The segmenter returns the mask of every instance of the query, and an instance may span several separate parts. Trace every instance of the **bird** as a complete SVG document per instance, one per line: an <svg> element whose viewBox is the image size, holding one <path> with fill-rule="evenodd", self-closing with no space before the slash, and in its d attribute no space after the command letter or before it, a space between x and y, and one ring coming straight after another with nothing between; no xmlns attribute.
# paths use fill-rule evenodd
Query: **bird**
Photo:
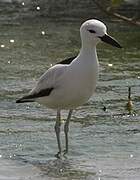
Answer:
<svg viewBox="0 0 140 180"><path fill-rule="evenodd" d="M40 77L35 86L28 94L16 100L16 103L36 102L45 106L52 109L56 110L56 120L54 128L55 130L58 148L58 151L55 157L60 158L62 154L64 155L68 153L69 147L68 135L69 131L69 125L73 110L87 102L94 93L95 91L99 73L99 64L96 49L97 44L102 41L111 45L118 48L122 48L118 41L112 37L107 33L107 28L105 24L99 20L95 19L90 19L84 22L83 22L80 28L81 45L81 49L79 51L79 55L65 59L51 67ZM68 115L64 125L65 143L65 150L62 152L60 135L61 128L60 130L61 124L61 110L68 110Z"/></svg>

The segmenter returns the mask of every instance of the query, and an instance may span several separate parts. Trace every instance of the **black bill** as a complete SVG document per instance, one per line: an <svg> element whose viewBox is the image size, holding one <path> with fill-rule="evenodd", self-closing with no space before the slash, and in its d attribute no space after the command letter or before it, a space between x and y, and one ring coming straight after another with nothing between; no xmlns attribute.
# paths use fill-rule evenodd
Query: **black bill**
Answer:
<svg viewBox="0 0 140 180"><path fill-rule="evenodd" d="M115 39L110 36L106 34L103 36L99 38L102 40L102 41L107 43L118 48L122 48L122 47Z"/></svg>

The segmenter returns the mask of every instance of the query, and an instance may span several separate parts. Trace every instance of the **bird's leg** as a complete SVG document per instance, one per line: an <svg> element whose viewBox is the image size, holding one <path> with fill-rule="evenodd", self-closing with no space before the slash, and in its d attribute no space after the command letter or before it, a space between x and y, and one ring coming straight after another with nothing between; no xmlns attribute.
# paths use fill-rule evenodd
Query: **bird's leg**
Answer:
<svg viewBox="0 0 140 180"><path fill-rule="evenodd" d="M64 155L68 153L68 138L69 124L72 113L73 110L69 110L68 116L64 126L65 140L66 149L64 151Z"/></svg>
<svg viewBox="0 0 140 180"><path fill-rule="evenodd" d="M61 148L60 135L61 119L61 117L60 110L57 110L57 116L55 125L56 139L57 137L58 150L59 150L57 154L55 156L58 158L60 158L61 152Z"/></svg>

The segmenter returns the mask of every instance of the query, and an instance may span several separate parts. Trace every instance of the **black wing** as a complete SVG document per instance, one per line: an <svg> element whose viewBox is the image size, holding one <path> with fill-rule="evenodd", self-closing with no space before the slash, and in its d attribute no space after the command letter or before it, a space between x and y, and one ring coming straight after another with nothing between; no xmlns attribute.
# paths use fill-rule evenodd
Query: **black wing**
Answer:
<svg viewBox="0 0 140 180"><path fill-rule="evenodd" d="M58 64L69 64L78 56L73 56L75 57L71 57L63 60L57 63Z"/></svg>
<svg viewBox="0 0 140 180"><path fill-rule="evenodd" d="M32 102L34 102L34 99L37 98L47 96L49 96L52 91L54 88L46 88L48 89L44 89L38 92L39 93L30 94L32 95L27 95L17 100L16 103Z"/></svg>

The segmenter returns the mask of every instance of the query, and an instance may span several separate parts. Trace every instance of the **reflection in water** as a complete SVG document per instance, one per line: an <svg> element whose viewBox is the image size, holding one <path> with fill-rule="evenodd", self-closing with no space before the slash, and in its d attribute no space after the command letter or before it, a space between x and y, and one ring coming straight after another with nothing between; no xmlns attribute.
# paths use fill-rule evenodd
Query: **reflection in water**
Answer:
<svg viewBox="0 0 140 180"><path fill-rule="evenodd" d="M87 171L89 170L84 169L84 163L82 166L80 163L76 162L76 165L73 160L67 159L63 160L61 159L57 159L55 160L51 160L43 164L37 164L37 167L40 169L44 176L47 175L48 177L59 178L66 178L70 177L72 179L84 179L91 176L94 177L96 177L96 172L92 169L92 171ZM93 168L95 167L91 167Z"/></svg>

